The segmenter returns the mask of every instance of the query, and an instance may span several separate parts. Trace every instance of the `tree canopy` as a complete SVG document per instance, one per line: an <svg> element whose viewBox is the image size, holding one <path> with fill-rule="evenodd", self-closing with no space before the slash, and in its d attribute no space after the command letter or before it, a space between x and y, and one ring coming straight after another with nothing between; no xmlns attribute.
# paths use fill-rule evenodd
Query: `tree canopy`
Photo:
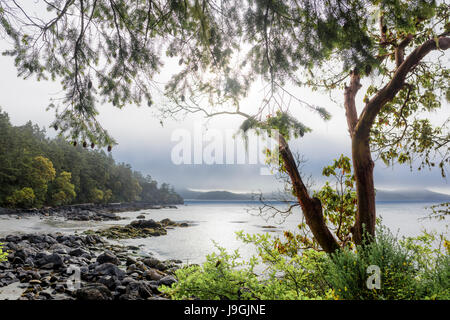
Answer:
<svg viewBox="0 0 450 320"><path fill-rule="evenodd" d="M89 141L100 146L113 144L114 140L96 119L98 102L110 102L119 109L130 103L152 105L161 93L170 98L168 113L173 114L179 111L211 113L204 110L232 103L239 113L239 100L248 94L252 84L262 77L270 88L253 116L265 117L286 105L278 93L287 84L330 90L344 87L350 71L388 81L404 56L426 40L437 39L448 34L448 5L444 2L429 0L305 1L254 0L250 1L222 0L158 1L52 0L31 5L16 1L3 1L0 5L0 19L3 35L13 41L13 47L3 54L13 56L20 76L59 80L66 92L62 101L49 104L56 109L55 127L70 140ZM434 146L449 159L443 147L447 145L448 133L416 115L441 107L441 96L448 96L448 69L441 67L440 58L419 64L408 77L408 85L402 87L398 95L383 108L372 131L372 142L384 161L398 160L404 162L425 154ZM178 58L180 69L163 91L153 80L169 56ZM315 106L293 95L296 101L328 118L324 106ZM380 85L375 83L366 91L365 100L378 92ZM433 165L429 157L424 157L424 164ZM402 112L390 112L399 106Z"/></svg>

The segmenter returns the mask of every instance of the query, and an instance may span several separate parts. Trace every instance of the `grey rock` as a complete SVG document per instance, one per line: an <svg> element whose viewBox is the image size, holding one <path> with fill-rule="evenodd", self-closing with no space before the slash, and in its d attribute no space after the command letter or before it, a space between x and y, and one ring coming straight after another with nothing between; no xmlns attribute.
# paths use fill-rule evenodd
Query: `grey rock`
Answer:
<svg viewBox="0 0 450 320"><path fill-rule="evenodd" d="M143 299L145 299L152 296L152 289L144 282L140 281L138 282L132 282L127 285L126 290L126 294L130 295L134 295L139 297Z"/></svg>
<svg viewBox="0 0 450 320"><path fill-rule="evenodd" d="M161 227L161 224L151 219L147 220L136 220L131 222L130 225L135 228L157 228Z"/></svg>
<svg viewBox="0 0 450 320"><path fill-rule="evenodd" d="M121 264L120 263L120 260L111 252L109 251L105 251L105 252L98 256L97 258L97 262L100 264L107 263L111 263L117 265Z"/></svg>
<svg viewBox="0 0 450 320"><path fill-rule="evenodd" d="M105 263L95 267L94 272L100 275L106 275L115 276L119 279L123 279L126 275L126 273L115 265L111 263Z"/></svg>
<svg viewBox="0 0 450 320"><path fill-rule="evenodd" d="M76 298L82 300L111 300L112 298L112 294L110 290L104 285L100 283L93 283L95 284L90 284L85 287L78 289L75 293Z"/></svg>
<svg viewBox="0 0 450 320"><path fill-rule="evenodd" d="M116 278L112 276L108 275L109 276L103 276L98 279L98 282L104 284L108 289L113 290L115 289L116 285Z"/></svg>
<svg viewBox="0 0 450 320"><path fill-rule="evenodd" d="M79 257L83 255L88 254L89 256L89 252L88 251L83 249L80 247L75 249L74 249L69 252L69 254L70 256Z"/></svg>
<svg viewBox="0 0 450 320"><path fill-rule="evenodd" d="M148 280L153 280L157 281L161 280L164 276L156 271L155 269L151 269L149 270L148 270L143 273L143 277Z"/></svg>
<svg viewBox="0 0 450 320"><path fill-rule="evenodd" d="M126 262L126 266L130 266L131 265L136 264L136 262L133 258L129 257L127 257Z"/></svg>
<svg viewBox="0 0 450 320"><path fill-rule="evenodd" d="M49 254L39 255L39 259L37 256L37 259L36 264L42 268L47 269L58 268L63 266L64 262L61 256L57 253L51 253L53 254Z"/></svg>
<svg viewBox="0 0 450 320"><path fill-rule="evenodd" d="M158 281L159 285L163 285L170 286L174 283L178 282L177 281L173 276L169 275L162 278Z"/></svg>
<svg viewBox="0 0 450 320"><path fill-rule="evenodd" d="M161 263L158 259L151 257L147 258L146 257L143 261L144 264L151 268L154 268Z"/></svg>

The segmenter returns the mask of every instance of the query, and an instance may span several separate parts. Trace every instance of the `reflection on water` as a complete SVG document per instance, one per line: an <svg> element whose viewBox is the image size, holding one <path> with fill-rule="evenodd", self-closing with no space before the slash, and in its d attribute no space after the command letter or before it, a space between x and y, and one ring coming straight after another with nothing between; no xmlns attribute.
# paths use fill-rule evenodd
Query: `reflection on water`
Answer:
<svg viewBox="0 0 450 320"><path fill-rule="evenodd" d="M259 233L268 232L274 236L281 235L284 230L295 231L300 219L300 212L299 207L291 216L285 217L266 218L256 213L257 202L235 201L231 202L209 201L201 201L192 202L186 201L186 205L180 206L176 209L147 210L119 213L124 220L99 222L93 221L65 221L60 218L44 218L33 217L18 219L14 216L0 217L0 236L17 232L59 232L66 233L81 232L88 229L104 228L113 225L126 225L143 213L147 219L161 220L167 218L180 223L187 222L190 226L186 228L171 228L166 236L138 239L117 240L121 244L138 246L145 252L166 259L179 259L184 262L197 263L204 261L205 255L214 251L214 242L230 250L240 249L242 256L246 257L254 253L253 248L237 240L234 232L242 230L248 233ZM425 208L431 203L377 203L378 216L382 218L383 224L387 226L395 233L408 236L419 235L422 229L445 231L445 221L427 220L418 221L418 218L425 216L427 212Z"/></svg>

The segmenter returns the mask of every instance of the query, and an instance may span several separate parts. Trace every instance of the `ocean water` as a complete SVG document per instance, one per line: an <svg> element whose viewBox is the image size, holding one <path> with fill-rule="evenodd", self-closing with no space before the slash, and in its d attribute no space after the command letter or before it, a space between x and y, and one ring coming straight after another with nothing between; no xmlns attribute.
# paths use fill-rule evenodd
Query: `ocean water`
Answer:
<svg viewBox="0 0 450 320"><path fill-rule="evenodd" d="M205 260L206 255L215 251L215 244L225 248L230 251L238 249L244 259L255 253L253 246L244 244L236 238L236 232L241 230L247 233L259 233L268 232L274 236L280 236L286 230L295 231L301 220L301 211L297 207L290 216L272 215L270 211L262 215L259 209L261 205L257 202L241 201L185 201L185 205L180 206L176 209L144 210L140 211L118 213L125 219L118 221L96 222L77 222L65 221L59 218L42 218L34 217L17 219L13 216L6 216L0 217L0 236L18 232L45 232L80 233L85 230L102 228L119 224L127 224L143 213L147 219L161 220L167 218L177 222L187 222L191 226L184 228L179 227L168 230L168 234L164 236L138 239L117 240L119 244L140 246L142 254L151 254L162 259L178 259L188 263L200 263ZM422 230L441 232L445 232L445 226L448 221L441 221L425 219L421 220L430 210L426 208L434 203L390 202L379 202L377 206L377 215L382 218L382 223L399 236L412 236L419 235ZM273 201L272 205L282 209L284 205Z"/></svg>

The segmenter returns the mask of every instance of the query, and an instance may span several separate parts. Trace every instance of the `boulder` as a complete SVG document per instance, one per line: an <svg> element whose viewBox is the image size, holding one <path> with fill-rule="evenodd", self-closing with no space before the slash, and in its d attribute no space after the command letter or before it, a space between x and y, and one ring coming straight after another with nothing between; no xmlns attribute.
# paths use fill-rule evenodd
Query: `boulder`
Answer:
<svg viewBox="0 0 450 320"><path fill-rule="evenodd" d="M43 256L42 254L38 254L36 257L37 259L36 264L42 268L47 269L52 269L62 267L64 264L63 258L58 253L46 254L44 252Z"/></svg>
<svg viewBox="0 0 450 320"><path fill-rule="evenodd" d="M154 280L158 281L162 279L165 275L161 272L155 269L151 269L149 270L148 270L143 273L143 277L148 280Z"/></svg>
<svg viewBox="0 0 450 320"><path fill-rule="evenodd" d="M162 224L151 219L148 220L136 220L131 222L130 225L131 227L136 228L160 228Z"/></svg>
<svg viewBox="0 0 450 320"><path fill-rule="evenodd" d="M117 265L121 264L120 263L120 261L112 252L108 251L106 251L97 257L97 262L100 264L107 263L111 263Z"/></svg>
<svg viewBox="0 0 450 320"><path fill-rule="evenodd" d="M70 257L71 256L78 257L85 255L86 257L86 255L90 256L89 252L87 250L83 249L80 247L75 249L74 249L69 252Z"/></svg>
<svg viewBox="0 0 450 320"><path fill-rule="evenodd" d="M139 297L143 299L146 299L152 296L152 291L151 287L146 284L145 282L141 281L137 282L131 282L127 285L126 290L126 294L130 296L135 296Z"/></svg>
<svg viewBox="0 0 450 320"><path fill-rule="evenodd" d="M78 289L75 293L75 297L80 300L111 300L112 298L112 294L110 290L103 284L99 283L92 283L94 284L90 284L85 287Z"/></svg>
<svg viewBox="0 0 450 320"><path fill-rule="evenodd" d="M161 264L161 262L157 259L153 257L148 257L150 258L145 258L143 261L144 264L151 268L155 268Z"/></svg>
<svg viewBox="0 0 450 320"><path fill-rule="evenodd" d="M173 283L176 283L177 281L173 276L169 275L160 279L158 282L159 285L165 285L170 287Z"/></svg>
<svg viewBox="0 0 450 320"><path fill-rule="evenodd" d="M94 272L99 275L103 276L108 275L117 277L119 279L123 279L126 275L126 273L120 269L114 264L110 263L105 263L95 267Z"/></svg>
<svg viewBox="0 0 450 320"><path fill-rule="evenodd" d="M173 221L167 218L162 220L159 222L165 226L173 226L177 224Z"/></svg>

